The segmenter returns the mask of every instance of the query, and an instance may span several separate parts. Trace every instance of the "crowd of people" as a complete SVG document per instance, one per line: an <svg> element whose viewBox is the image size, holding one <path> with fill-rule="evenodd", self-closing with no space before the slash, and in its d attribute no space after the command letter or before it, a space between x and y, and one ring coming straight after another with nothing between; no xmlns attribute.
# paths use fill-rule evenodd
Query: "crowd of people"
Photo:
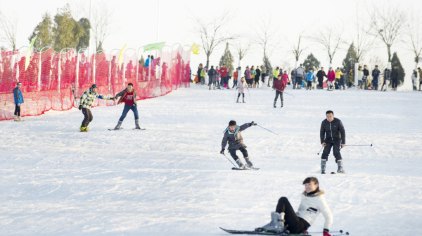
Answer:
<svg viewBox="0 0 422 236"><path fill-rule="evenodd" d="M357 67L357 83L355 83L355 72L353 68L348 71L344 68L340 67L334 68L330 66L327 71L322 67L315 69L313 68L307 69L301 64L297 67L288 71L278 66L268 73L265 66L246 66L244 70L239 66L231 72L226 65L218 66L212 66L208 69L200 62L193 82L202 85L208 85L209 90L220 89L226 89L242 87L242 92L244 87L251 88L258 88L265 85L274 88L274 83L281 74L282 81L287 81L287 85L291 85L293 89L302 89L311 90L315 89L342 90L355 87L363 90L386 91L391 88L391 90L396 91L399 84L399 75L398 68L387 66L382 72L376 64L370 72L367 65ZM422 85L422 69L419 67L413 71L412 78L413 90L417 90L421 91ZM245 84L241 83L242 79L244 79ZM230 81L232 86L228 86Z"/></svg>

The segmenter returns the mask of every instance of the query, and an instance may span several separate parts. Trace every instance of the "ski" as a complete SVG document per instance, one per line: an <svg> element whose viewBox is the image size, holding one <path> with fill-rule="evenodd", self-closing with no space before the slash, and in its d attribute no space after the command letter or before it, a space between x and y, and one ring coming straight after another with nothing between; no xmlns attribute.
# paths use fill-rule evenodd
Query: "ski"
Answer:
<svg viewBox="0 0 422 236"><path fill-rule="evenodd" d="M146 130L146 128L142 128L138 129L137 128L133 128L133 130L138 130L142 131Z"/></svg>
<svg viewBox="0 0 422 236"><path fill-rule="evenodd" d="M116 131L124 129L122 128L116 129L112 128L107 129L110 131Z"/></svg>
<svg viewBox="0 0 422 236"><path fill-rule="evenodd" d="M225 229L221 227L219 228L226 232L232 234L240 234L257 235L269 235L286 236L312 236L308 234L290 234L283 232L279 233L266 231L261 231L263 232L257 231L237 230L233 230Z"/></svg>
<svg viewBox="0 0 422 236"><path fill-rule="evenodd" d="M260 168L253 167L251 168L244 168L232 167L232 170L259 170Z"/></svg>

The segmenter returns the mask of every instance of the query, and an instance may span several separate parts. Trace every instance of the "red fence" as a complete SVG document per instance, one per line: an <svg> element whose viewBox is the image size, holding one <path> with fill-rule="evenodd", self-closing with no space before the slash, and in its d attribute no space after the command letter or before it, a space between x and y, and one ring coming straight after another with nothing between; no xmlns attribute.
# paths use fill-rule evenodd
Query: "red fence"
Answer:
<svg viewBox="0 0 422 236"><path fill-rule="evenodd" d="M141 53L137 50L127 48L120 58L118 50L110 54L103 53L90 55L84 51L77 52L73 49L68 49L57 52L50 49L32 53L29 63L25 71L26 52L1 51L0 58L0 120L13 119L14 104L12 91L18 81L22 82L22 90L25 102L22 106L21 116L33 116L40 115L49 110L55 110L59 111L68 110L77 105L75 98L79 98L82 93L94 83L98 85L100 94L114 95L125 87L127 83L132 82L140 99L150 98L164 95L181 86L188 87L190 80L190 69L189 65L190 55L190 50L184 50L183 48L171 49L165 47L162 51L150 52L154 57L148 67L141 64L138 56L142 55L147 59L147 53ZM113 105L113 102L100 100L97 105Z"/></svg>

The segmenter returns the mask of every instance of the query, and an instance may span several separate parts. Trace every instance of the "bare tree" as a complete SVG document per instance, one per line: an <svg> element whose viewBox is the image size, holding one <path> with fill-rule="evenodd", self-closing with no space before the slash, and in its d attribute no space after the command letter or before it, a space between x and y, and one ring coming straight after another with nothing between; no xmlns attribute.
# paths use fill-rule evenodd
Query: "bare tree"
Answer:
<svg viewBox="0 0 422 236"><path fill-rule="evenodd" d="M369 30L361 20L363 18L359 13L359 8L357 4L356 5L356 34L354 38L354 45L356 50L357 62L360 62L368 51L370 50L374 43L374 38L370 37Z"/></svg>
<svg viewBox="0 0 422 236"><path fill-rule="evenodd" d="M418 64L422 55L422 31L421 22L418 17L414 17L412 14L412 16L409 20L408 24L406 24L407 31L406 38L406 43L410 44L410 49L413 53L415 57L414 60L416 64L416 68Z"/></svg>
<svg viewBox="0 0 422 236"><path fill-rule="evenodd" d="M245 57L249 50L251 45L249 42L246 44L242 44L242 42L238 42L236 48L238 59L238 66L242 65L241 64L241 60Z"/></svg>
<svg viewBox="0 0 422 236"><path fill-rule="evenodd" d="M102 51L104 42L109 35L110 33L110 21L112 14L109 9L106 3L104 2L100 2L97 6L93 8L96 9L92 11L92 16L91 21L92 27L92 31L95 42L95 47L97 52Z"/></svg>
<svg viewBox="0 0 422 236"><path fill-rule="evenodd" d="M371 18L371 25L370 23L371 28L369 33L378 38L386 45L387 49L388 57L388 61L391 62L391 48L396 41L399 37L402 29L405 22L405 15L403 11L398 8L400 7L388 5L390 6L385 5L383 8L373 7L373 11L370 16Z"/></svg>
<svg viewBox="0 0 422 236"><path fill-rule="evenodd" d="M214 19L210 22L204 22L197 18L196 20L198 25L198 29L201 39L203 48L207 58L206 61L206 67L209 68L209 59L216 47L225 42L231 40L235 38L234 36L228 35L223 32L223 27L226 26L228 19L228 12L219 17Z"/></svg>
<svg viewBox="0 0 422 236"><path fill-rule="evenodd" d="M0 41L5 42L14 52L16 49L16 42L17 24L16 19L13 19L8 17L4 14L0 12Z"/></svg>
<svg viewBox="0 0 422 236"><path fill-rule="evenodd" d="M314 41L321 45L327 53L329 60L330 65L331 65L335 55L340 48L340 46L344 43L342 39L342 32L332 29L334 28L329 28L329 29L320 33L318 37L313 37Z"/></svg>
<svg viewBox="0 0 422 236"><path fill-rule="evenodd" d="M292 50L292 52L295 58L295 67L296 67L301 55L305 49L301 47L303 46L301 44L303 36L303 35L301 32L298 37L298 39L297 44L294 44Z"/></svg>

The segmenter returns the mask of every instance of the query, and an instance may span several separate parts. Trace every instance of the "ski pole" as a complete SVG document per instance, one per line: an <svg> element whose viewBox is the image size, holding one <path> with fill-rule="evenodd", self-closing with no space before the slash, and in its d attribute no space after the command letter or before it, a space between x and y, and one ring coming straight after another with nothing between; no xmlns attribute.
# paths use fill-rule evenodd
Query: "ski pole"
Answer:
<svg viewBox="0 0 422 236"><path fill-rule="evenodd" d="M350 145L344 145L347 146L366 146L371 147L374 145L372 144L352 144Z"/></svg>
<svg viewBox="0 0 422 236"><path fill-rule="evenodd" d="M280 135L264 127L262 127L262 126L257 124L257 126L258 126L263 129L267 131L276 135Z"/></svg>
<svg viewBox="0 0 422 236"><path fill-rule="evenodd" d="M220 154L224 155L225 158L236 168L238 168L227 156L223 153Z"/></svg>
<svg viewBox="0 0 422 236"><path fill-rule="evenodd" d="M320 155L321 151L322 151L324 147L323 145L317 154L318 155Z"/></svg>
<svg viewBox="0 0 422 236"><path fill-rule="evenodd" d="M349 235L349 232L344 232L343 230L340 230L336 231L330 231L331 234L340 235ZM307 232L310 234L320 234L324 232L322 232Z"/></svg>

